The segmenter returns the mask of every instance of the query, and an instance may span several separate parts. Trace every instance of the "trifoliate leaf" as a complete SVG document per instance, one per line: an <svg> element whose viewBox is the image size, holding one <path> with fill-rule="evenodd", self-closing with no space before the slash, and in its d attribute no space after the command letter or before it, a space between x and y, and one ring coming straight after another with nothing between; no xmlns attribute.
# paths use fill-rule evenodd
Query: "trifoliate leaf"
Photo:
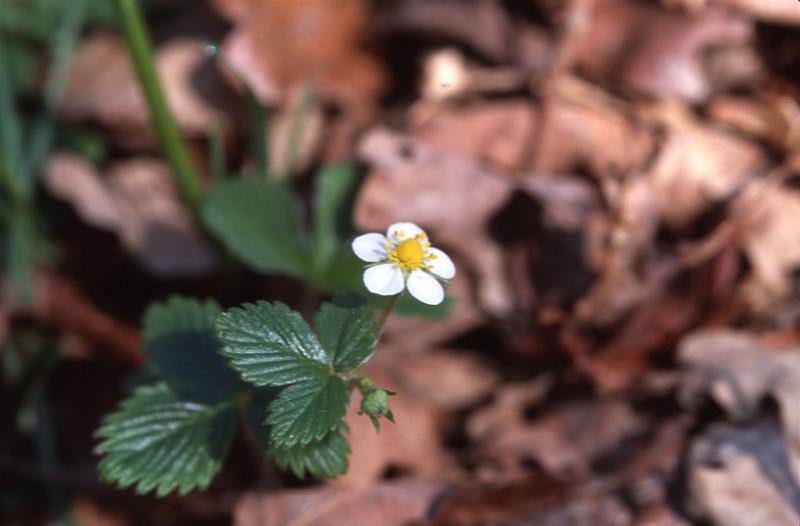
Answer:
<svg viewBox="0 0 800 526"><path fill-rule="evenodd" d="M159 497L177 489L182 495L196 488L205 489L221 467L236 429L234 403L205 404L183 400L164 383L138 388L133 395L122 403L120 409L108 416L96 434L105 440L95 449L97 453L105 455L98 466L104 480L115 483L122 488L135 485L137 493L145 493L154 489Z"/></svg>
<svg viewBox="0 0 800 526"><path fill-rule="evenodd" d="M346 239L352 232L352 209L359 178L353 166L348 164L337 164L324 167L316 177L315 181L314 208L314 266L318 273L327 269Z"/></svg>
<svg viewBox="0 0 800 526"><path fill-rule="evenodd" d="M220 346L213 333L214 317L222 311L214 301L203 302L174 296L165 302L150 306L144 316L143 329L145 344L143 349L150 357L156 369L172 390L184 398L195 401L214 402L224 401L234 396L238 382L235 374L229 367L226 360L219 353Z"/></svg>
<svg viewBox="0 0 800 526"><path fill-rule="evenodd" d="M344 372L357 368L367 361L374 351L377 340L377 326L372 317L373 310L365 306L346 308L330 303L324 303L315 316L315 323L320 342L323 348L333 359L334 368L339 372Z"/></svg>
<svg viewBox="0 0 800 526"><path fill-rule="evenodd" d="M286 184L257 179L240 179L216 184L203 206L202 217L207 226L232 253L253 269L263 272L279 272L298 277L306 277L310 270L310 259L302 217L294 195Z"/></svg>
<svg viewBox="0 0 800 526"><path fill-rule="evenodd" d="M259 386L272 385L279 386L301 381L313 380L318 383L327 379L333 359L323 349L300 314L280 302L270 303L261 301L255 304L245 304L240 308L233 308L218 316L216 322L216 336L223 345L222 353L245 380Z"/></svg>
<svg viewBox="0 0 800 526"><path fill-rule="evenodd" d="M270 405L268 415L265 423L271 426L271 437L273 446L288 448L307 445L312 442L321 440L328 432L340 424L346 413L349 403L349 393L345 382L338 375L325 378L305 381L287 386Z"/></svg>
<svg viewBox="0 0 800 526"><path fill-rule="evenodd" d="M346 425L342 425L343 429L336 429L328 433L322 440L310 443L304 446L296 446L292 448L270 448L269 452L278 467L282 470L290 469L299 478L304 478L307 473L314 476L332 478L344 474L348 467L348 454L352 451L343 433L346 429Z"/></svg>

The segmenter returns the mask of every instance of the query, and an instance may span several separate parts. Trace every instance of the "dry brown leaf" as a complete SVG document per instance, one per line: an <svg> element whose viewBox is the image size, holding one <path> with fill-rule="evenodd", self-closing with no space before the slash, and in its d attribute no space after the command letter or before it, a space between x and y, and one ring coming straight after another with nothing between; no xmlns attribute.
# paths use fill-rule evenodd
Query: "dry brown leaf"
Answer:
<svg viewBox="0 0 800 526"><path fill-rule="evenodd" d="M485 364L474 357L463 352L443 351L419 352L402 352L388 342L381 351L382 356L390 356L391 367L386 367L386 373L397 379L398 390L421 400L425 400L438 409L450 412L460 410L482 399L492 392L498 381L497 374Z"/></svg>
<svg viewBox="0 0 800 526"><path fill-rule="evenodd" d="M147 105L140 91L125 44L118 36L101 34L87 38L79 49L70 70L62 102L59 111L66 119L96 121L113 131L116 139L128 146L150 146L154 142ZM188 134L201 135L207 133L215 119L224 119L223 114L212 108L193 85L197 73L209 59L205 53L203 42L198 39L177 39L169 42L156 51L156 64L168 103L181 129Z"/></svg>
<svg viewBox="0 0 800 526"><path fill-rule="evenodd" d="M367 3L361 0L321 1L250 0L215 0L213 4L219 12L234 24L234 28L223 43L227 59L265 103L278 103L287 95L289 90L298 85L313 85L323 98L334 101L364 117L370 115L385 82L379 64L360 47L367 18Z"/></svg>
<svg viewBox="0 0 800 526"><path fill-rule="evenodd" d="M507 525L516 524L515 519L526 518L540 508L560 499L566 491L564 485L557 480L544 476L533 476L528 475L521 477L508 477L504 480L485 483L471 483L457 489L448 495L435 509L435 514L431 521L425 522L425 526L482 526L490 524L500 524Z"/></svg>
<svg viewBox="0 0 800 526"><path fill-rule="evenodd" d="M548 380L544 379L539 382L526 385L509 385L501 388L494 403L474 413L468 420L467 433L478 446L479 461L497 464L501 473L516 473L523 469L524 461L536 460L546 472L554 476L581 479L589 474L591 462L619 446L621 439L641 431L643 423L625 403L609 399L588 403L573 403L549 410L539 418L531 421L526 415L542 395L548 384Z"/></svg>
<svg viewBox="0 0 800 526"><path fill-rule="evenodd" d="M756 18L770 23L794 25L800 25L800 13L795 2L778 0L717 0L719 3L736 8L749 15Z"/></svg>
<svg viewBox="0 0 800 526"><path fill-rule="evenodd" d="M787 96L764 97L760 99L747 98L739 96L721 96L714 100L708 110L711 117L736 129L766 142L775 147L786 151L790 151L800 145L800 107L795 100Z"/></svg>
<svg viewBox="0 0 800 526"><path fill-rule="evenodd" d="M712 205L729 198L765 166L766 162L763 152L754 144L706 124L695 118L685 106L677 103L660 103L645 109L644 113L664 130L664 142L648 174L658 201L658 208L663 221L674 228L685 226Z"/></svg>
<svg viewBox="0 0 800 526"><path fill-rule="evenodd" d="M535 107L527 101L510 99L499 102L486 102L450 110L436 109L420 102L413 111L409 133L433 147L507 171L518 171L526 167L537 124L537 112Z"/></svg>
<svg viewBox="0 0 800 526"><path fill-rule="evenodd" d="M73 520L84 526L125 526L131 523L121 514L112 514L99 508L95 503L84 498L79 498L70 505L70 514Z"/></svg>
<svg viewBox="0 0 800 526"><path fill-rule="evenodd" d="M201 275L211 272L216 264L214 255L195 231L188 214L179 200L171 176L169 166L164 162L145 158L133 159L116 163L110 167L107 179L103 179L91 165L68 154L54 156L46 169L44 179L46 187L56 196L71 203L87 223L116 233L127 247L136 254L148 271L160 276L178 276Z"/></svg>
<svg viewBox="0 0 800 526"><path fill-rule="evenodd" d="M393 316L389 318L382 336L382 342L404 354L426 351L440 346L477 326L486 319L477 311L467 277L464 272L460 272L450 282L447 288L447 296L453 300L453 307L449 316L445 319L434 322L423 318L411 316ZM379 352L378 357L382 356Z"/></svg>
<svg viewBox="0 0 800 526"><path fill-rule="evenodd" d="M735 15L723 9L711 8L695 13L664 10L654 2L640 2L633 0L605 0L593 2L586 27L579 35L575 53L580 68L595 79L613 79L639 92L656 97L676 97L695 102L704 100L714 91L745 80L752 82L759 65L753 51L747 47L752 36L752 28L747 19ZM737 55L734 61L729 53L712 65L709 52L720 53L732 49Z"/></svg>
<svg viewBox="0 0 800 526"><path fill-rule="evenodd" d="M616 175L636 170L644 165L655 147L654 131L650 127L634 118L633 113L627 105L596 86L573 77L561 76L552 84L542 112L533 167L535 171L549 173L569 173L588 168L594 176Z"/></svg>
<svg viewBox="0 0 800 526"><path fill-rule="evenodd" d="M237 526L315 526L360 525L405 526L412 521L423 519L433 500L444 489L440 484L415 481L374 484L366 487L348 487L340 485L328 485L317 488L283 491L263 495L250 493L245 495L236 506L233 524Z"/></svg>
<svg viewBox="0 0 800 526"><path fill-rule="evenodd" d="M688 509L695 518L707 520L718 526L796 526L800 521L800 492L797 485L797 478L793 479L786 465L797 466L799 458L790 459L787 455L779 426L771 420L762 420L742 428L719 424L712 426L694 441L689 453L689 467L687 499Z"/></svg>
<svg viewBox="0 0 800 526"><path fill-rule="evenodd" d="M800 191L765 179L749 185L732 211L733 218L741 227L739 241L752 267L752 275L748 281L743 284L743 294L747 301L756 311L767 312L778 305L780 301L792 297L796 292L793 285L794 273L800 266L800 230L798 226L800 219Z"/></svg>
<svg viewBox="0 0 800 526"><path fill-rule="evenodd" d="M715 424L696 439L690 452L689 491L690 506L697 516L707 518L722 526L791 525L800 521L800 413L797 402L800 397L800 353L796 348L774 353L762 348L756 338L746 333L720 329L693 334L683 341L679 350L679 360L690 369L680 395L685 405L696 408L707 393L738 426ZM768 398L774 399L779 410L780 421L765 414L763 401Z"/></svg>
<svg viewBox="0 0 800 526"><path fill-rule="evenodd" d="M418 35L435 35L437 39L445 39L450 42L464 44L496 62L506 62L514 50L513 43L514 33L510 19L500 4L493 0L479 0L472 2L462 3L445 0L407 0L403 2L386 2L374 17L371 24L376 33L385 36L407 33ZM475 21L480 19L480 30L476 31Z"/></svg>

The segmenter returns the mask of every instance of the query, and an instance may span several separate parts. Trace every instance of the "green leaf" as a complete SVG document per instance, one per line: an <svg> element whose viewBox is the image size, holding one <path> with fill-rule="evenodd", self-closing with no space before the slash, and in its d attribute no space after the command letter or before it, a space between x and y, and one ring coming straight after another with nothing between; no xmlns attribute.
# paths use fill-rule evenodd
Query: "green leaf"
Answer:
<svg viewBox="0 0 800 526"><path fill-rule="evenodd" d="M216 336L223 345L222 353L245 380L259 386L273 385L277 386L310 380L318 382L327 379L333 360L321 346L300 314L280 302L270 303L261 301L255 304L245 304L222 313L216 320Z"/></svg>
<svg viewBox="0 0 800 526"><path fill-rule="evenodd" d="M238 385L237 377L229 367L224 357L219 354L220 346L213 333L214 319L222 311L217 303L209 300L204 302L180 297L172 297L165 302L151 305L145 313L143 324L145 343L143 350L150 356L158 371L173 391L188 399L197 401L218 402L232 398Z"/></svg>
<svg viewBox="0 0 800 526"><path fill-rule="evenodd" d="M306 277L310 269L305 230L299 207L289 187L283 184L263 180L244 180L240 179L217 184L211 192L203 207L202 216L207 226L232 253L247 265L260 272L280 272L297 277Z"/></svg>
<svg viewBox="0 0 800 526"><path fill-rule="evenodd" d="M304 478L307 473L314 476L332 478L344 474L348 467L348 455L351 449L343 432L346 428L346 424L342 424L342 429L336 429L328 433L322 440L305 445L290 448L272 447L269 451L277 466L282 470L290 469L299 478Z"/></svg>
<svg viewBox="0 0 800 526"><path fill-rule="evenodd" d="M274 446L289 448L320 440L331 430L340 424L346 413L349 403L349 394L346 383L337 375L293 384L283 389L276 399L270 404L268 415L265 423L271 426L271 438Z"/></svg>
<svg viewBox="0 0 800 526"><path fill-rule="evenodd" d="M333 357L334 368L338 372L345 372L356 368L364 364L374 352L377 341L377 326L372 317L373 310L365 306L348 308L325 302L315 317L315 323L321 345L329 355Z"/></svg>
<svg viewBox="0 0 800 526"><path fill-rule="evenodd" d="M236 428L235 410L232 403L211 405L183 400L163 383L137 389L133 395L122 403L120 409L106 418L97 435L104 440L95 450L104 456L99 465L102 478L123 488L135 485L137 493L146 493L155 489L157 496L163 496L177 489L182 495L196 488L205 489L222 466Z"/></svg>
<svg viewBox="0 0 800 526"><path fill-rule="evenodd" d="M327 166L320 171L315 180L314 207L314 268L319 273L324 272L330 266L344 242L352 233L352 211L357 187L360 179L353 166L348 164L336 164Z"/></svg>

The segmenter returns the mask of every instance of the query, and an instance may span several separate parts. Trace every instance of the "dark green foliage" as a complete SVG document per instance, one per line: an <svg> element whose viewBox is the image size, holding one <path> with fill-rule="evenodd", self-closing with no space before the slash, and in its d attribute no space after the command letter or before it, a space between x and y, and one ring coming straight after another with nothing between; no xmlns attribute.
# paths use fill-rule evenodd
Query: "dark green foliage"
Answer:
<svg viewBox="0 0 800 526"><path fill-rule="evenodd" d="M321 345L329 355L333 357L334 368L339 372L345 372L356 368L364 364L373 353L377 342L377 327L372 318L372 309L365 306L346 308L330 303L325 303L315 316L315 323Z"/></svg>
<svg viewBox="0 0 800 526"><path fill-rule="evenodd" d="M159 497L177 489L182 495L196 488L205 489L221 467L236 428L235 409L233 402L206 404L188 401L175 393L164 382L155 385L138 388L132 396L121 404L120 409L106 418L97 435L104 440L95 451L104 455L99 467L103 479L123 487L135 485L137 493L145 493L154 489Z"/></svg>
<svg viewBox="0 0 800 526"><path fill-rule="evenodd" d="M299 382L286 387L270 405L266 423L271 426L271 440L276 446L291 447L298 445L302 446L321 439L331 430L339 425L346 414L349 403L349 394L346 383L336 375L325 378Z"/></svg>
<svg viewBox="0 0 800 526"><path fill-rule="evenodd" d="M291 448L271 448L269 452L279 468L283 470L290 469L297 477L302 478L309 474L331 478L341 475L347 471L348 463L347 457L351 449L345 437L346 426L342 424L342 429L336 429L328 433L322 440L310 443L304 446L298 446Z"/></svg>
<svg viewBox="0 0 800 526"><path fill-rule="evenodd" d="M259 386L272 385L282 385L309 380L321 380L328 376L332 360L326 353L300 315L280 302L270 303L261 301L255 304L246 304L239 308L230 309L219 316L216 323L216 334L223 346L222 353L245 380Z"/></svg>
<svg viewBox="0 0 800 526"><path fill-rule="evenodd" d="M219 345L213 333L213 321L222 309L213 301L202 302L176 297L164 303L152 305L145 314L143 331L146 342L143 350L149 354L156 369L173 391L190 400L215 402L232 399L239 384L234 372L227 365L227 361L218 353Z"/></svg>
<svg viewBox="0 0 800 526"><path fill-rule="evenodd" d="M310 254L300 209L293 194L287 185L262 179L240 179L219 183L215 186L203 206L202 217L209 230L240 260L255 270L263 272L279 272L300 278L308 276L310 269Z"/></svg>

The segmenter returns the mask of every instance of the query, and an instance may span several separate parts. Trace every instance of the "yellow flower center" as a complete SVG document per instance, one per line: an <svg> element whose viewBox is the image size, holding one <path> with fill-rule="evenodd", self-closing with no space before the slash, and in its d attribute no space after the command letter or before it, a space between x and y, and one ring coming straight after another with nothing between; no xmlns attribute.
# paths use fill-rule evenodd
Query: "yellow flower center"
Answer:
<svg viewBox="0 0 800 526"><path fill-rule="evenodd" d="M425 234L419 234L413 238L405 240L399 241L396 246L392 244L386 247L389 252L387 258L405 270L412 271L422 268L429 268L425 263L426 255L425 249L431 247L427 240ZM398 236L402 238L402 235Z"/></svg>

